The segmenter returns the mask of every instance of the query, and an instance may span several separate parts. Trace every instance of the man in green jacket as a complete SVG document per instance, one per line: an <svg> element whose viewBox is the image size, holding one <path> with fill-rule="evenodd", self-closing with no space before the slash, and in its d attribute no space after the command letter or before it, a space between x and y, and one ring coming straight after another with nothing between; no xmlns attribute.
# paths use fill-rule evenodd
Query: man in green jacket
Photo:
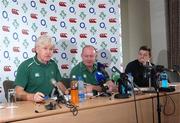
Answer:
<svg viewBox="0 0 180 123"><path fill-rule="evenodd" d="M100 92L102 91L102 87L99 85L96 84L98 83L95 77L95 74L98 70L97 65L95 61L96 61L97 53L94 47L90 45L86 45L82 50L81 57L82 58L82 62L81 62L74 67L71 71L70 73L70 77L72 78L76 77L76 78L80 77L83 78L84 82L88 84L86 87L87 91L87 92L91 92L95 90L96 91ZM117 90L117 88L111 80L107 79L106 84L108 85L109 89L109 91Z"/></svg>
<svg viewBox="0 0 180 123"><path fill-rule="evenodd" d="M23 62L22 62L18 68L17 73L15 80L15 82L16 88L15 86L16 93L18 100L28 100L32 101L39 102L43 101L45 96L50 96L53 89L53 86L52 81L56 81L58 86L59 86L64 93L66 90L65 86L60 82L62 80L61 75L58 68L57 64L51 58L53 54L54 45L50 36L44 35L43 35L39 37L35 43L35 50L36 54L34 57L30 58Z"/></svg>

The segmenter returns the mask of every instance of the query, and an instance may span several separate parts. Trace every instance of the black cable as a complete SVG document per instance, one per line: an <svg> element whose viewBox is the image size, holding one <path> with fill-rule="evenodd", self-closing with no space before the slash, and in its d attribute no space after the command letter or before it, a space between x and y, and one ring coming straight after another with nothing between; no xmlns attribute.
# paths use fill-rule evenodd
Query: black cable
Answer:
<svg viewBox="0 0 180 123"><path fill-rule="evenodd" d="M46 110L42 111L40 111L37 109L35 109L35 113L40 113L50 110L55 110L57 105L60 109L63 108L59 105L60 101L59 103L56 99L56 101L51 101L49 104L45 105L44 105ZM79 113L78 112L77 106L73 105L72 103L68 101L69 102L65 101L67 103L64 103L66 107L70 109L70 113L71 111L73 115L75 116Z"/></svg>
<svg viewBox="0 0 180 123"><path fill-rule="evenodd" d="M72 102L66 100L65 96L63 95L65 94L62 94L59 92L57 86L55 89L55 93L54 91L56 97L57 97L56 101L59 105L61 103L62 104L66 104L64 105L68 108L70 108L70 112L72 112L72 113L75 117L78 113L78 110L76 105L72 104Z"/></svg>
<svg viewBox="0 0 180 123"><path fill-rule="evenodd" d="M70 102L68 102L70 101L66 102L65 106L68 108L70 108L70 110L73 114L75 117L78 113L78 109L76 108L79 106L74 105Z"/></svg>
<svg viewBox="0 0 180 123"><path fill-rule="evenodd" d="M65 95L58 95L57 98L57 100L56 100L59 105L59 103L66 104L64 105L68 108L70 108L70 110L75 117L78 113L78 110L76 105L72 104L70 101L66 101L65 97L63 96Z"/></svg>
<svg viewBox="0 0 180 123"><path fill-rule="evenodd" d="M175 106L176 108L175 103L171 96L166 94L165 98L166 96L165 101L165 103L163 107L163 114L166 116L170 116L174 114L175 112ZM169 113L167 112L166 111L166 107L168 100L168 96L171 101L173 105L173 111Z"/></svg>
<svg viewBox="0 0 180 123"><path fill-rule="evenodd" d="M137 109L136 96L134 89L134 87L132 83L131 82L133 89L133 93L134 101L135 109L136 119L136 123L138 123L138 116Z"/></svg>

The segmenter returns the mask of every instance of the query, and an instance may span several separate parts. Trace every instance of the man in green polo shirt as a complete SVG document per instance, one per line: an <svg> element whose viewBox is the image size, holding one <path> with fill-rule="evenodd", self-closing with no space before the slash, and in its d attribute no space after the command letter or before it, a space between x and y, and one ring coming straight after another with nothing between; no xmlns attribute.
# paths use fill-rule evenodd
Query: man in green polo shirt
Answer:
<svg viewBox="0 0 180 123"><path fill-rule="evenodd" d="M81 56L82 60L82 62L81 62L74 67L71 71L70 73L70 77L73 78L73 76L77 77L75 78L82 77L85 83L89 83L88 84L86 87L86 88L88 92L92 92L94 90L100 92L98 91L102 91L102 90L101 86L97 85L98 82L97 81L95 77L95 73L98 71L97 66L96 62L95 64L97 53L94 47L90 45L86 45L82 50ZM110 90L111 91L116 88L116 87L112 81L107 79L107 82L106 82Z"/></svg>
<svg viewBox="0 0 180 123"><path fill-rule="evenodd" d="M36 55L32 58L28 59L19 65L21 66L18 67L17 74L15 80L15 86L16 84L15 91L16 89L17 98L20 100L28 100L32 101L39 102L43 101L45 96L47 95L48 97L51 93L53 88L52 80L54 80L59 83L56 84L61 88L61 89L64 93L66 89L64 85L60 82L62 78L57 65L51 58L53 54L54 45L50 36L45 35L41 35L37 40L35 44L35 49Z"/></svg>

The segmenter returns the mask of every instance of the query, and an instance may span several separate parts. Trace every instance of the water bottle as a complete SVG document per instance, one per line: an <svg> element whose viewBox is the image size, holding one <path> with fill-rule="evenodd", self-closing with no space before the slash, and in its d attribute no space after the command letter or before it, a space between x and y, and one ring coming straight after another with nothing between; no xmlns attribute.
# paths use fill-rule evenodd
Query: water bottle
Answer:
<svg viewBox="0 0 180 123"><path fill-rule="evenodd" d="M78 87L79 97L79 101L82 102L85 100L85 96L84 87L84 82L82 77L80 75L78 78Z"/></svg>
<svg viewBox="0 0 180 123"><path fill-rule="evenodd" d="M72 76L71 87L71 92L70 90L71 97L71 101L74 105L78 103L79 103L78 89L78 83L75 76Z"/></svg>
<svg viewBox="0 0 180 123"><path fill-rule="evenodd" d="M168 88L169 84L168 86L168 76L166 72L164 71L160 73L160 77L161 85L162 88Z"/></svg>

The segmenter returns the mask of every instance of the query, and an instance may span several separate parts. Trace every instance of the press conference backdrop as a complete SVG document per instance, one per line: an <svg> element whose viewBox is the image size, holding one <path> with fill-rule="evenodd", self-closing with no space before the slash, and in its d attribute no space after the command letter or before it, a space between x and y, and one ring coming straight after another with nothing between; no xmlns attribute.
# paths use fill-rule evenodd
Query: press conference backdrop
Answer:
<svg viewBox="0 0 180 123"><path fill-rule="evenodd" d="M56 45L55 53L53 58L57 63L59 67L61 73L63 77L68 77L70 71L72 67L78 63L81 59L80 55L82 48L87 44L93 45L99 51L98 58L100 62L107 63L111 66L115 66L122 70L122 50L121 33L120 6L120 0L1 0L0 3L0 43L0 87L2 87L3 81L7 79L14 80L16 75L17 69L21 62L35 55L34 51L33 53L34 44L39 35L47 33L52 36L53 41ZM0 102L5 101L3 90L0 94Z"/></svg>

